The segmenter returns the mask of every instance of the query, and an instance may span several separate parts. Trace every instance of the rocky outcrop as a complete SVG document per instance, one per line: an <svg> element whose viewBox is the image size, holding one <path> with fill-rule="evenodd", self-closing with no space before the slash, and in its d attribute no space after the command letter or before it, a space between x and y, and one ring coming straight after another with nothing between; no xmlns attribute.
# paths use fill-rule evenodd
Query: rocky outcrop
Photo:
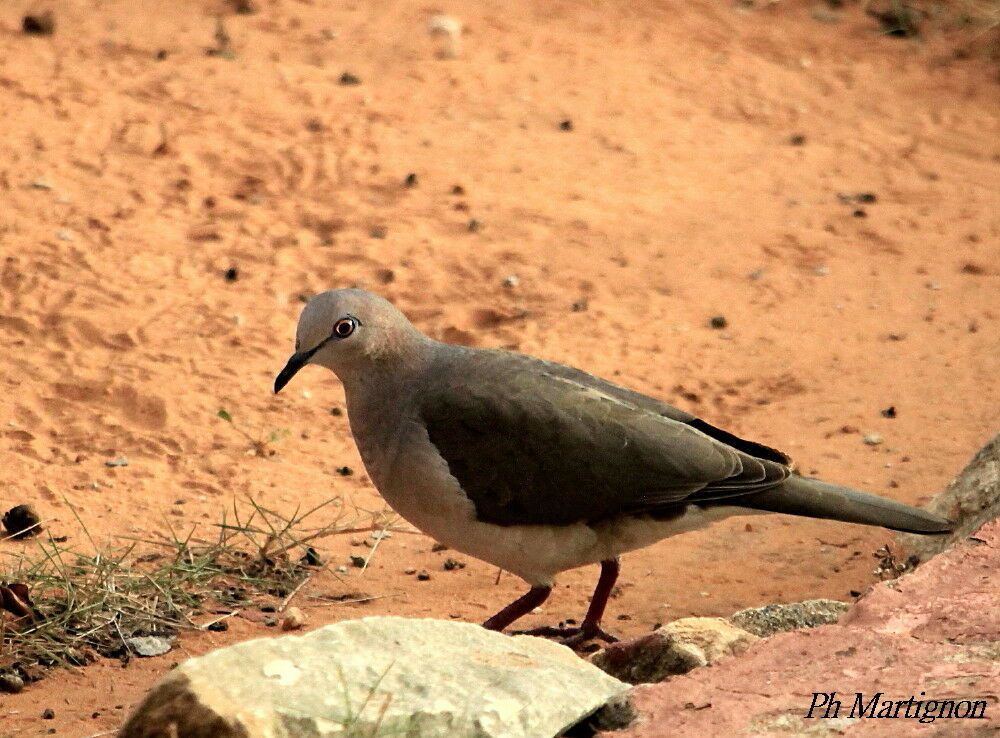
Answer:
<svg viewBox="0 0 1000 738"><path fill-rule="evenodd" d="M723 656L744 652L758 638L720 618L694 617L678 620L661 627L649 635L636 639L612 644L589 657L591 662L616 678L634 684L659 682L671 675L684 674L697 667L706 665Z"/></svg>
<svg viewBox="0 0 1000 738"><path fill-rule="evenodd" d="M707 669L697 669L659 684L636 687L631 697L640 717L626 731L605 734L610 738L627 738L782 735L896 737L909 736L983 736L1000 734L1000 595L996 578L1000 567L1000 521L994 520L973 533L974 537L939 555L903 577L877 585L849 610L838 624L782 633L753 644L742 656L720 660ZM982 719L939 717L949 701L981 704ZM884 701L903 702L904 707L889 706L899 717L859 716L858 694L864 709L875 699L875 715L886 709ZM940 701L924 718L928 700Z"/></svg>
<svg viewBox="0 0 1000 738"><path fill-rule="evenodd" d="M584 661L566 647L539 638L506 636L466 623L386 617L376 617L334 624L303 635L246 641L184 662L150 692L121 731L119 738L297 738L388 735L460 738L556 736L625 691L627 686Z"/></svg>
<svg viewBox="0 0 1000 738"><path fill-rule="evenodd" d="M735 613L729 617L729 621L749 632L761 637L767 637L779 632L804 629L837 622L850 607L848 603L827 599L815 599L796 603L782 604L771 604L760 607L744 609Z"/></svg>
<svg viewBox="0 0 1000 738"><path fill-rule="evenodd" d="M960 474L927 506L928 510L958 523L956 530L948 535L936 536L898 535L902 544L912 556L911 563L924 562L958 542L966 539L983 524L1000 516L1000 434L998 434L974 457Z"/></svg>

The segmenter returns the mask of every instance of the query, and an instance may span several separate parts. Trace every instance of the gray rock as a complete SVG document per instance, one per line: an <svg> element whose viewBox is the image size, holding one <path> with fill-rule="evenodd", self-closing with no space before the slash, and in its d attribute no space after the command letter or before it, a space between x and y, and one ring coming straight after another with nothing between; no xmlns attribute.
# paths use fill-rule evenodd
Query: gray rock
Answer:
<svg viewBox="0 0 1000 738"><path fill-rule="evenodd" d="M837 622L843 613L849 609L849 603L828 599L815 599L796 603L784 604L771 604L760 607L744 609L733 614L728 620L749 632L761 637L767 637L776 633L814 627Z"/></svg>
<svg viewBox="0 0 1000 738"><path fill-rule="evenodd" d="M415 738L509 737L540 738L557 735L627 690L629 686L603 673L561 645L528 636L511 637L465 623L385 617L374 617L334 624L303 635L247 641L184 662L152 690L121 730L120 738L155 738L170 736L203 735L218 738L303 738L345 736L411 736Z"/></svg>
<svg viewBox="0 0 1000 738"><path fill-rule="evenodd" d="M959 526L949 535L921 536L900 533L897 538L912 556L910 563L920 563L964 540L985 523L1000 516L1000 433L978 452L959 475L926 506L929 511L955 521Z"/></svg>
<svg viewBox="0 0 1000 738"><path fill-rule="evenodd" d="M139 636L135 637L126 638L124 642L132 652L141 657L155 657L166 653L171 650L174 637L154 636Z"/></svg>
<svg viewBox="0 0 1000 738"><path fill-rule="evenodd" d="M616 678L634 684L659 682L670 676L687 673L695 668L706 665L724 656L743 652L752 643L759 640L756 636L737 627L720 618L692 617L674 621L648 635L629 641L614 643L590 656L589 661Z"/></svg>

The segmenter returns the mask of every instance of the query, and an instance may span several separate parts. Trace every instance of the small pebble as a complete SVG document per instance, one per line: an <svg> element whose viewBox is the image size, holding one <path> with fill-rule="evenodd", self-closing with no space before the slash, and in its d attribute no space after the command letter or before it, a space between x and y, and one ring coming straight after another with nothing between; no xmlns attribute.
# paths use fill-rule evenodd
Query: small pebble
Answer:
<svg viewBox="0 0 1000 738"><path fill-rule="evenodd" d="M429 573L425 571L421 571L421 572L417 574L417 580L422 581L427 581L431 579L431 577Z"/></svg>
<svg viewBox="0 0 1000 738"><path fill-rule="evenodd" d="M793 146L801 146L805 144L807 140L805 134L793 134L789 139L789 144Z"/></svg>
<svg viewBox="0 0 1000 738"><path fill-rule="evenodd" d="M894 405L889 407L882 410L881 413L882 416L888 418L897 418L897 411Z"/></svg>
<svg viewBox="0 0 1000 738"><path fill-rule="evenodd" d="M300 629L307 623L308 619L307 615L298 607L292 606L287 609L281 623L281 630L288 631Z"/></svg>
<svg viewBox="0 0 1000 738"><path fill-rule="evenodd" d="M0 691L8 693L18 693L22 691L24 687L24 681L20 676L10 673L0 674Z"/></svg>
<svg viewBox="0 0 1000 738"><path fill-rule="evenodd" d="M335 407L330 409L330 415L337 417L339 417L343 415L343 413L342 409L338 407Z"/></svg>
<svg viewBox="0 0 1000 738"><path fill-rule="evenodd" d="M41 714L41 719L46 720L51 720L55 718L55 711L51 708L46 708Z"/></svg>
<svg viewBox="0 0 1000 738"><path fill-rule="evenodd" d="M571 131L575 128L571 119L563 119L559 124L559 129L562 131Z"/></svg>
<svg viewBox="0 0 1000 738"><path fill-rule="evenodd" d="M461 185L457 184L453 185L450 191L452 195L465 195L465 188Z"/></svg>
<svg viewBox="0 0 1000 738"><path fill-rule="evenodd" d="M28 14L22 17L22 30L25 34L34 35L50 35L54 33L55 27L55 22L53 14L49 10L38 14Z"/></svg>
<svg viewBox="0 0 1000 738"><path fill-rule="evenodd" d="M412 575L416 573L417 571L416 569L411 567L404 570L404 574L408 575Z"/></svg>
<svg viewBox="0 0 1000 738"><path fill-rule="evenodd" d="M224 278L226 282L235 282L239 277L239 273L237 268L231 267L224 272Z"/></svg>
<svg viewBox="0 0 1000 738"><path fill-rule="evenodd" d="M404 180L404 187L408 188L412 188L418 186L418 176L414 173L409 173Z"/></svg>
<svg viewBox="0 0 1000 738"><path fill-rule="evenodd" d="M447 558L443 564L444 570L448 571L465 568L466 564L464 562L451 558Z"/></svg>
<svg viewBox="0 0 1000 738"><path fill-rule="evenodd" d="M468 221L467 227L468 231L472 233L476 233L481 231L483 226L482 222L480 220L473 218Z"/></svg>
<svg viewBox="0 0 1000 738"><path fill-rule="evenodd" d="M124 467L129 465L129 461L127 457L119 457L112 460L105 461L105 466L110 467Z"/></svg>
<svg viewBox="0 0 1000 738"><path fill-rule="evenodd" d="M858 208L853 211L852 215L857 218L863 218L867 217L867 213L864 209Z"/></svg>
<svg viewBox="0 0 1000 738"><path fill-rule="evenodd" d="M715 316L710 319L710 324L711 328L716 329L723 329L727 327L728 323L727 319L723 316Z"/></svg>
<svg viewBox="0 0 1000 738"><path fill-rule="evenodd" d="M339 78L339 84L343 86L355 86L361 84L360 78L350 72L345 71Z"/></svg>
<svg viewBox="0 0 1000 738"><path fill-rule="evenodd" d="M436 542L432 545L431 550L433 552L438 552L448 550L448 546L438 542Z"/></svg>
<svg viewBox="0 0 1000 738"><path fill-rule="evenodd" d="M229 626L226 621L216 621L206 626L206 630L213 632L224 632L228 630Z"/></svg>
<svg viewBox="0 0 1000 738"><path fill-rule="evenodd" d="M40 522L40 517L31 504L21 504L10 509L2 516L2 524L7 534L15 538L25 538L38 534L42 529Z"/></svg>
<svg viewBox="0 0 1000 738"><path fill-rule="evenodd" d="M385 226L375 226L370 230L369 235L372 239L386 239L388 231Z"/></svg>
<svg viewBox="0 0 1000 738"><path fill-rule="evenodd" d="M825 266L818 266L813 269L814 274L818 276L825 276L829 274L829 269Z"/></svg>
<svg viewBox="0 0 1000 738"><path fill-rule="evenodd" d="M306 548L305 552L298 563L308 566L320 566L323 562L321 557L315 548L310 546Z"/></svg>
<svg viewBox="0 0 1000 738"><path fill-rule="evenodd" d="M572 312L582 312L587 310L588 306L588 301L584 299L572 303L571 308Z"/></svg>
<svg viewBox="0 0 1000 738"><path fill-rule="evenodd" d="M863 441L866 445L878 445L882 443L884 439L880 434L875 433L871 433L864 436Z"/></svg>
<svg viewBox="0 0 1000 738"><path fill-rule="evenodd" d="M350 558L351 564L356 568L363 568L366 564L367 559L363 556L357 555L351 555Z"/></svg>
<svg viewBox="0 0 1000 738"><path fill-rule="evenodd" d="M515 288L520 285L520 280L516 273L508 276L502 280L502 285L507 288Z"/></svg>
<svg viewBox="0 0 1000 738"><path fill-rule="evenodd" d="M60 230L56 232L56 237L61 240L68 241L73 241L74 237L73 233L67 230Z"/></svg>
<svg viewBox="0 0 1000 738"><path fill-rule="evenodd" d="M336 472L342 476L349 476L353 475L353 471L351 467L346 466L336 467Z"/></svg>

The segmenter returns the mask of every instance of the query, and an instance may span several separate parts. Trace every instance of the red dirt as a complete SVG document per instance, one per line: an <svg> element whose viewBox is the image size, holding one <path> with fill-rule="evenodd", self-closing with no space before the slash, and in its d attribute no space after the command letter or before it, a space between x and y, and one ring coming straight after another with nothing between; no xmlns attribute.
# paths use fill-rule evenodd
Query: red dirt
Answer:
<svg viewBox="0 0 1000 738"><path fill-rule="evenodd" d="M216 522L236 497L288 512L336 495L367 509L381 507L351 442L338 383L321 369L306 370L283 395L272 397L270 383L290 352L301 295L359 283L393 300L433 337L516 349L575 365L677 404L726 429L791 452L806 472L916 504L935 493L998 428L998 266L1000 163L997 68L983 57L954 58L955 38L939 33L921 41L880 36L857 5L848 5L839 24L819 24L804 1L741 9L707 0L638 6L538 1L497 10L464 0L432 8L413 3L258 2L259 13L224 16L232 54L210 55L219 3L56 2L53 36L22 35L21 15L38 3L12 0L0 12L0 502L35 504L51 532L87 547L69 503L99 541ZM818 597L846 598L873 583L871 552L891 538L885 531L774 516L732 521L626 556L620 595L610 604L609 625L626 636L686 615L724 615L745 606ZM521 592L524 584L476 561L448 573L423 536L398 534L382 542L368 571L311 581L295 600L317 624L373 613L482 619ZM1 702L0 735L82 735L111 729L174 660L274 630L239 620L228 633L184 636L171 656L54 675ZM565 574L555 597L526 626L581 616L597 571L590 568ZM467 27L460 59L439 59L425 23L439 9L461 18ZM248 441L215 415L223 407L252 435L287 428L273 458L247 456ZM359 592L388 596L360 605L317 607L309 594ZM356 550L345 539L327 539L320 553L339 563ZM0 543L7 562L38 544ZM876 203L842 202L837 194L875 193ZM425 583L403 573L410 566L432 573ZM122 454L131 465L112 469L103 463ZM868 431L885 437L877 447L861 442ZM717 314L729 320L722 331L708 327ZM338 84L346 70L362 84Z"/></svg>

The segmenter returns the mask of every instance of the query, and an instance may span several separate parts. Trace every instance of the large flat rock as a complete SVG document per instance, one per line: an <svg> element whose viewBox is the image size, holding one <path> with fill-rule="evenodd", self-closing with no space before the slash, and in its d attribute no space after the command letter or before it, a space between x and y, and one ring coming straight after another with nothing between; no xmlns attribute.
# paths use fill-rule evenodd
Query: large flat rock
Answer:
<svg viewBox="0 0 1000 738"><path fill-rule="evenodd" d="M122 730L120 738L266 738L300 738L345 736L502 737L544 738L557 735L629 688L560 645L529 636L509 637L466 623L386 617L375 617L329 625L302 636L288 636L247 641L186 661L153 689Z"/></svg>

